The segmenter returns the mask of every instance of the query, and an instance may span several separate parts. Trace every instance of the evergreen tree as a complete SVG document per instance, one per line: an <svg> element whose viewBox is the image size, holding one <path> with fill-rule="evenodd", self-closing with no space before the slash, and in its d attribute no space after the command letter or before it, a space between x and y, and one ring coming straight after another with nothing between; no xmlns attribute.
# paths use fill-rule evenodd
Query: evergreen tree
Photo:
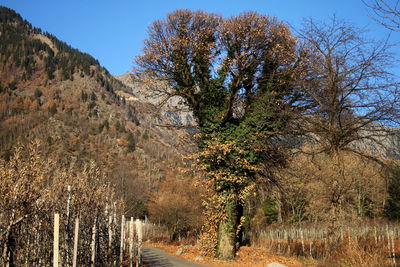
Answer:
<svg viewBox="0 0 400 267"><path fill-rule="evenodd" d="M136 143L134 135L130 132L129 133L127 138L128 144L128 152L134 152L136 148Z"/></svg>
<svg viewBox="0 0 400 267"><path fill-rule="evenodd" d="M391 220L398 221L400 221L400 167L399 165L395 167L390 171L388 193L389 196L386 204L384 210L384 215Z"/></svg>

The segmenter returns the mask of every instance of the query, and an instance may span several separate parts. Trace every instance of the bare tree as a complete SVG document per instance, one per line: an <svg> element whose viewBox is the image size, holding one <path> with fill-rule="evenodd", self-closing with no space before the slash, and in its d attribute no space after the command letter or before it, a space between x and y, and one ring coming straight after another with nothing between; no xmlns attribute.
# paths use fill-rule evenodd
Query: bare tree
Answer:
<svg viewBox="0 0 400 267"><path fill-rule="evenodd" d="M377 22L382 25L391 30L396 31L400 31L400 5L399 7L400 1L398 0L363 0L364 4L371 9L373 13L371 17Z"/></svg>
<svg viewBox="0 0 400 267"><path fill-rule="evenodd" d="M295 221L302 221L300 220L329 222L334 224L336 220L339 224L367 216L372 217L378 217L382 211L386 196L386 185L384 176L381 168L378 163L370 161L348 152L340 152L340 162L325 154L321 154L317 156L302 154L297 154L291 161L289 165L278 174L284 194L284 199L287 206L286 217ZM303 148L312 152L313 146Z"/></svg>
<svg viewBox="0 0 400 267"><path fill-rule="evenodd" d="M330 154L343 150L352 151L356 153L361 152L354 149L354 142L368 139L379 143L383 136L394 133L394 130L384 126L398 126L398 117L400 96L397 82L389 71L393 58L389 50L391 46L384 42L377 42L369 40L363 37L362 32L344 22L333 18L329 24L316 22L312 20L306 21L304 27L299 33L299 37L302 41L302 49L307 64L300 82L301 89L308 97L306 116L301 116L298 121L305 131L313 134L320 145L321 150Z"/></svg>

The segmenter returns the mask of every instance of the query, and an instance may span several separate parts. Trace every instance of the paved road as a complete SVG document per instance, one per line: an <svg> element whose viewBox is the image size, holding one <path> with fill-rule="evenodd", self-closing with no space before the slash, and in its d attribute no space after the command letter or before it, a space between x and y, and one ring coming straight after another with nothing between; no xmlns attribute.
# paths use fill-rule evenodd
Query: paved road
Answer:
<svg viewBox="0 0 400 267"><path fill-rule="evenodd" d="M150 267L206 267L206 265L197 264L189 262L171 255L159 249L145 246L142 251L143 263Z"/></svg>

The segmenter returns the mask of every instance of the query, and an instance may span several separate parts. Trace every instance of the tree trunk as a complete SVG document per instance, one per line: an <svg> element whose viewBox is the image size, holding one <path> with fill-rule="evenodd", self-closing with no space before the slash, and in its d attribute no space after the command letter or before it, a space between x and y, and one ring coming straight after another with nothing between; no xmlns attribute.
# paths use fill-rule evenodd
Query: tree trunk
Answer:
<svg viewBox="0 0 400 267"><path fill-rule="evenodd" d="M226 218L220 222L218 233L217 256L222 259L233 259L239 246L237 233L243 211L242 205L239 202L237 198L235 198L226 203L225 208L225 212Z"/></svg>

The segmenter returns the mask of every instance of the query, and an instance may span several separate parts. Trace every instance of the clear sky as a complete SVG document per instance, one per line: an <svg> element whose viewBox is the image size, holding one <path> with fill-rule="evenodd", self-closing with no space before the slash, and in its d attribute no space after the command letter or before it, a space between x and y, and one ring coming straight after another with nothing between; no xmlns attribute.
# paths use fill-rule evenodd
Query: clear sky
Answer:
<svg viewBox="0 0 400 267"><path fill-rule="evenodd" d="M335 14L337 18L344 19L354 24L358 27L369 30L368 36L377 39L381 39L388 35L389 31L374 22L368 15L368 10L361 0L222 0L202 0L198 1L182 0L77 0L0 0L0 4L15 10L36 27L49 32L74 47L93 56L114 75L121 74L131 70L133 66L133 57L141 52L142 42L146 37L146 29L154 20L164 18L167 13L179 8L198 9L221 14L227 16L238 14L243 11L253 10L263 14L273 15L295 27L299 27L304 18L313 18L319 20L328 20ZM391 42L400 42L400 33L392 33Z"/></svg>

